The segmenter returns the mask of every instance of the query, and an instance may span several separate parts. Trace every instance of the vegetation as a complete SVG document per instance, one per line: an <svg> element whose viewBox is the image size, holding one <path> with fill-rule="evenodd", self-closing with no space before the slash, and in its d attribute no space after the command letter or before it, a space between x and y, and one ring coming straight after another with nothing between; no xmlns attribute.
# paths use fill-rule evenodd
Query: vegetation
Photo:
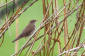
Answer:
<svg viewBox="0 0 85 56"><path fill-rule="evenodd" d="M11 3L10 2L11 6L16 4L18 6L14 7L13 6L14 11L10 9L10 12L8 13L9 10L6 9L10 7L8 1L9 0L4 0L6 1L6 5L5 3L3 7L1 4L0 9L0 17L1 22L0 33L0 55L5 56L11 56L9 55L18 56L62 56L84 56L85 54L85 49L84 51L85 46L85 42L84 40L85 34L84 36L85 31L84 27L85 23L85 0L23 0L24 1L24 3L20 2L20 4L17 4L16 0L11 1ZM14 37L18 36L19 32L20 34L24 28L28 23L28 21L32 20L33 19L39 20L38 21L36 25L36 29L37 28L33 34L26 40L22 39L14 43L10 42L14 39ZM5 11L4 15L2 14L1 13L3 11ZM11 4L13 1L15 3L13 4ZM21 0L19 0L19 1L23 1ZM15 47L14 45L15 43ZM15 48L15 52L14 50ZM26 1L28 2L25 2ZM12 12L14 13L11 13Z"/></svg>

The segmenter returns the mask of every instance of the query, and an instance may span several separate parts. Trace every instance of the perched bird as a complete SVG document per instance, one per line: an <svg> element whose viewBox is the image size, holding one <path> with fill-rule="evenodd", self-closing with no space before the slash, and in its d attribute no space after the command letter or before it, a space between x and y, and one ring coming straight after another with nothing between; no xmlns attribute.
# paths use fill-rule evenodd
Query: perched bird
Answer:
<svg viewBox="0 0 85 56"><path fill-rule="evenodd" d="M29 23L19 36L14 40L11 42L14 42L20 39L25 37L29 37L34 31L36 27L35 28L35 24L36 20L31 20Z"/></svg>

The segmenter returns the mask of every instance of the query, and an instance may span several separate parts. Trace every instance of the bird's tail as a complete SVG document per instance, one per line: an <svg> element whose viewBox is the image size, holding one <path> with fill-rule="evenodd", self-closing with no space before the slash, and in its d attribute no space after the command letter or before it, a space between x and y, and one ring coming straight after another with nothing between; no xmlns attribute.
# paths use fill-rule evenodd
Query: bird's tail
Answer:
<svg viewBox="0 0 85 56"><path fill-rule="evenodd" d="M18 40L22 38L19 36L17 37L15 37L17 38L12 41L13 43Z"/></svg>
<svg viewBox="0 0 85 56"><path fill-rule="evenodd" d="M16 38L16 39L12 41L13 43L19 39L20 38Z"/></svg>

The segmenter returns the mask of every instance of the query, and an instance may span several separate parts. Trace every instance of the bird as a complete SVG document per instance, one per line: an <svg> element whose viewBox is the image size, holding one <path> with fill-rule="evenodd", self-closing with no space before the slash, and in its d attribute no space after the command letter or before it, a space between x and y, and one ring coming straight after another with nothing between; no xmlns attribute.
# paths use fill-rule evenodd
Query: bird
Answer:
<svg viewBox="0 0 85 56"><path fill-rule="evenodd" d="M29 37L31 35L33 35L31 34L35 31L36 25L35 27L35 22L38 20L33 19L35 20L31 20L27 26L25 28L19 36L18 34L18 37L12 41L13 43L18 40L22 38Z"/></svg>

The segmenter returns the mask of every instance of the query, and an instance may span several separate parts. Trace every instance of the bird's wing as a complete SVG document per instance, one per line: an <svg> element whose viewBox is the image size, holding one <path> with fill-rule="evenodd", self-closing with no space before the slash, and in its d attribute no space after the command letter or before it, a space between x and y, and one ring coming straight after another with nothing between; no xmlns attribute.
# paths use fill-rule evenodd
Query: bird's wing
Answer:
<svg viewBox="0 0 85 56"><path fill-rule="evenodd" d="M35 25L29 25L24 29L22 34L28 35L28 36L32 34L32 33L35 29Z"/></svg>
<svg viewBox="0 0 85 56"><path fill-rule="evenodd" d="M35 29L35 25L30 24L32 25L29 24L18 37L14 40L11 42L14 42L22 38L22 37L26 37L31 35Z"/></svg>

